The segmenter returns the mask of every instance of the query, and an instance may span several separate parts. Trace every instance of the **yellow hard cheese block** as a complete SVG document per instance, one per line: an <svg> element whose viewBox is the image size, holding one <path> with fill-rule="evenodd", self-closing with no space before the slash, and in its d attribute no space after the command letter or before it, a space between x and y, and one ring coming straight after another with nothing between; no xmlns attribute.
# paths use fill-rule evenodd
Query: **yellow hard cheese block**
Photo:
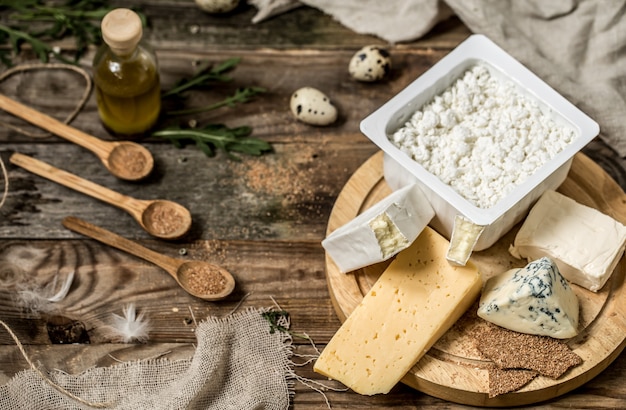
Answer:
<svg viewBox="0 0 626 410"><path fill-rule="evenodd" d="M447 330L451 327L476 299L480 292L482 284L481 276L476 267L470 263L465 266L453 266L445 259L449 244L447 240L427 226L410 247L400 252L333 337L316 362L314 369L318 373L339 381L356 392L365 395L388 393Z"/></svg>

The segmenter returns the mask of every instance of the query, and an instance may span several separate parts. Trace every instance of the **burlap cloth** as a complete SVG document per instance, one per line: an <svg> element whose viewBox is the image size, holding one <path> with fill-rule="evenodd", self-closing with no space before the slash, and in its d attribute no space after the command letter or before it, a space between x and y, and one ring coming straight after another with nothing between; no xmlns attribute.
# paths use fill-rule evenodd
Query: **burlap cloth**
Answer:
<svg viewBox="0 0 626 410"><path fill-rule="evenodd" d="M173 361L158 359L131 362L104 368L93 368L75 376L58 371L52 371L47 374L53 382L86 402L107 403L111 409L145 410L200 409L287 409L289 405L293 372L291 362L290 338L288 334L277 331L271 334L269 322L262 317L260 310L252 309L221 319L209 319L200 323L196 330L198 344L193 358ZM30 369L15 375L9 383L0 387L0 410L50 410L89 409L93 408L63 394L44 381L34 370Z"/></svg>
<svg viewBox="0 0 626 410"><path fill-rule="evenodd" d="M347 27L359 33L375 35L392 43L411 41L422 37L437 23L455 13L473 33L484 34L520 61L600 124L602 138L622 157L626 156L626 42L626 0L358 0L247 0L260 9L254 21L258 22L302 4L317 8L332 16Z"/></svg>

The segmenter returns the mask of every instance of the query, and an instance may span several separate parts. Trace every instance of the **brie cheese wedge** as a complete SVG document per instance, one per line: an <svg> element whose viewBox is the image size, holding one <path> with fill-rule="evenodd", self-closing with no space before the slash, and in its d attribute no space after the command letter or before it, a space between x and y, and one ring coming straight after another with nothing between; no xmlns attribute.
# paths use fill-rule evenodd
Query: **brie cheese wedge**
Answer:
<svg viewBox="0 0 626 410"><path fill-rule="evenodd" d="M342 273L347 272L386 260L410 246L434 216L435 212L419 187L414 183L392 193L343 226L335 230L322 241L322 245Z"/></svg>
<svg viewBox="0 0 626 410"><path fill-rule="evenodd" d="M549 189L543 194L532 209L516 236L510 252L514 257L525 258L529 261L548 256L556 263L562 275L569 281L592 291L600 290L611 275L624 252L626 241L626 228L623 224L593 208L581 204L572 199Z"/></svg>

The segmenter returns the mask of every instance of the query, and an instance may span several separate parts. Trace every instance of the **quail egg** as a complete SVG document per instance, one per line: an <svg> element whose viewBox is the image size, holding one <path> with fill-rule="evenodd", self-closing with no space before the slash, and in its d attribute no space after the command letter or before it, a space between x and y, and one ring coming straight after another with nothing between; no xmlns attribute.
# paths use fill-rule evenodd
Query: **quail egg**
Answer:
<svg viewBox="0 0 626 410"><path fill-rule="evenodd" d="M294 116L299 120L307 124L324 126L331 124L337 120L337 110L328 97L324 93L317 89L310 87L302 87L293 93L290 100L290 109Z"/></svg>
<svg viewBox="0 0 626 410"><path fill-rule="evenodd" d="M385 49L374 45L370 45L364 47L354 54L349 63L349 73L355 80L366 82L376 82L386 77L391 69L391 58L389 52Z"/></svg>
<svg viewBox="0 0 626 410"><path fill-rule="evenodd" d="M204 11L209 13L216 14L227 13L235 9L239 5L239 0L195 0L195 3Z"/></svg>

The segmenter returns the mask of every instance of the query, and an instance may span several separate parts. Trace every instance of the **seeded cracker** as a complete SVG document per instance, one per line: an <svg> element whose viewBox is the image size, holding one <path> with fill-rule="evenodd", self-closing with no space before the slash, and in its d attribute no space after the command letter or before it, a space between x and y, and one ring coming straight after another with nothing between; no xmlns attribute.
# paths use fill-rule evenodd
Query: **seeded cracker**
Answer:
<svg viewBox="0 0 626 410"><path fill-rule="evenodd" d="M488 370L489 378L489 397L492 398L502 394L518 390L523 387L535 378L538 374L536 371L520 369L501 369L495 366L494 366Z"/></svg>
<svg viewBox="0 0 626 410"><path fill-rule="evenodd" d="M522 369L535 370L541 375L556 379L560 377L570 368L581 364L582 360L578 355L571 351L566 344L549 337L517 333L491 324L485 331L482 337L477 340L477 347L481 353L491 360L501 369Z"/></svg>

